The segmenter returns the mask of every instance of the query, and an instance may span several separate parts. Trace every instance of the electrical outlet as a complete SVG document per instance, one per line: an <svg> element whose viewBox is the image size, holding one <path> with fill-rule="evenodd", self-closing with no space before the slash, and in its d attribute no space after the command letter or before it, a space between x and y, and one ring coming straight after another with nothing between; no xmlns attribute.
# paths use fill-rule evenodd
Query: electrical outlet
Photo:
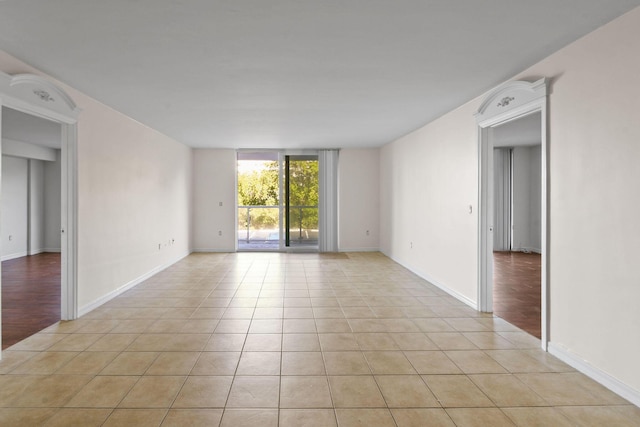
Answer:
<svg viewBox="0 0 640 427"><path fill-rule="evenodd" d="M219 237L220 236L222 236L222 232L220 229L218 232Z"/></svg>
<svg viewBox="0 0 640 427"><path fill-rule="evenodd" d="M221 207L223 206L223 202L221 200L219 203L220 208Z"/></svg>
<svg viewBox="0 0 640 427"><path fill-rule="evenodd" d="M161 250L161 243L159 243L158 246L158 250Z"/></svg>
<svg viewBox="0 0 640 427"><path fill-rule="evenodd" d="M366 235L369 236L370 235L370 231L368 230L366 230Z"/></svg>
<svg viewBox="0 0 640 427"><path fill-rule="evenodd" d="M412 250L413 246L413 242L410 242L410 247Z"/></svg>

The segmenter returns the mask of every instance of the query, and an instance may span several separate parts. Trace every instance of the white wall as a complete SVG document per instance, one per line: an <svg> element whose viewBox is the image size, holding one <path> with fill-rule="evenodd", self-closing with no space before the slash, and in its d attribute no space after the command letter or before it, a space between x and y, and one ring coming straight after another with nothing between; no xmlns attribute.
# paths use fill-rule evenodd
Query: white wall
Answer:
<svg viewBox="0 0 640 427"><path fill-rule="evenodd" d="M84 312L102 303L123 289L188 254L190 249L191 187L191 149L117 112L74 89L57 82L71 97L81 110L78 125L78 298L80 313ZM8 74L29 73L44 75L41 72L0 51L0 70Z"/></svg>
<svg viewBox="0 0 640 427"><path fill-rule="evenodd" d="M194 190L193 211L193 251L213 252L236 251L236 162L236 151L228 149L193 149L193 186Z"/></svg>
<svg viewBox="0 0 640 427"><path fill-rule="evenodd" d="M27 227L28 209L28 159L2 156L2 170L1 205L2 213L1 217L2 251L2 261L27 255L28 243Z"/></svg>
<svg viewBox="0 0 640 427"><path fill-rule="evenodd" d="M338 224L339 228L338 242L340 251L375 251L379 249L379 222L380 204L379 175L380 151L377 147L370 149L341 149L339 156L338 187L338 209L339 213Z"/></svg>
<svg viewBox="0 0 640 427"><path fill-rule="evenodd" d="M469 304L475 304L477 293L477 178L478 174L477 143L473 105L465 105L454 112L382 148L380 168L381 208L381 250L387 255L437 285L445 287L453 294Z"/></svg>
<svg viewBox="0 0 640 427"><path fill-rule="evenodd" d="M512 251L526 251L541 252L541 193L540 189L541 177L541 146L526 147L522 146L513 148L513 176L512 180L513 190L512 196L513 200L512 219Z"/></svg>
<svg viewBox="0 0 640 427"><path fill-rule="evenodd" d="M28 238L29 242L28 251L29 256L43 252L45 244L45 190L44 163L42 160L29 159L29 175L28 196L29 200L28 211Z"/></svg>
<svg viewBox="0 0 640 427"><path fill-rule="evenodd" d="M584 362L590 374L617 381L640 403L640 340L635 332L640 329L640 274L637 251L640 223L637 219L640 203L637 185L640 180L640 126L637 118L640 110L640 85L634 84L640 71L640 12L638 8L561 50L514 78L533 81L544 75L552 79L549 101L549 222L550 342L551 350L567 359ZM383 251L404 265L438 281L469 300L476 301L477 283L477 216L464 214L466 204L476 202L478 195L478 152L476 124L473 115L483 98L478 98L403 138L383 147L381 155L381 211ZM419 215L425 219L424 226L417 237L413 225ZM411 238L414 242L414 249L407 247Z"/></svg>
<svg viewBox="0 0 640 427"><path fill-rule="evenodd" d="M44 219L44 252L60 252L61 248L61 165L60 150L56 150L56 160L53 162L44 162L44 212L46 213Z"/></svg>

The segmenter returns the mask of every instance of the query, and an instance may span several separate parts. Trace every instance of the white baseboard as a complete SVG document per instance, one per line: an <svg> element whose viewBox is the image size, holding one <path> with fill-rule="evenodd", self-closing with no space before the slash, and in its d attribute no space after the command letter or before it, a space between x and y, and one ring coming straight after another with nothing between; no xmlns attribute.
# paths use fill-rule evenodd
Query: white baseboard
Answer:
<svg viewBox="0 0 640 427"><path fill-rule="evenodd" d="M19 252L11 254L8 254L1 257L1 261L6 261L18 258L27 256L29 254L25 251L21 252Z"/></svg>
<svg viewBox="0 0 640 427"><path fill-rule="evenodd" d="M61 253L61 249L59 248L44 248L40 251L42 252L47 253Z"/></svg>
<svg viewBox="0 0 640 427"><path fill-rule="evenodd" d="M402 263L386 254L384 254L391 259L410 271L437 287L443 291L469 306L475 310L478 310L477 302L472 300L456 291L452 289L440 282L429 275L423 272L418 271Z"/></svg>
<svg viewBox="0 0 640 427"><path fill-rule="evenodd" d="M188 251L187 253L181 255L169 262L161 265L136 278L103 296L84 306L78 308L78 318L86 314L132 288L145 280L162 271L189 255Z"/></svg>
<svg viewBox="0 0 640 427"><path fill-rule="evenodd" d="M349 253L350 252L380 252L379 248L372 248L368 247L370 248L339 248L339 252Z"/></svg>
<svg viewBox="0 0 640 427"><path fill-rule="evenodd" d="M594 366L574 353L560 345L550 342L548 346L548 352L589 377L615 393L628 400L636 406L640 406L640 391L634 389L600 369Z"/></svg>
<svg viewBox="0 0 640 427"><path fill-rule="evenodd" d="M231 249L211 248L194 248L196 249L192 249L192 253L230 253L237 252L235 248Z"/></svg>

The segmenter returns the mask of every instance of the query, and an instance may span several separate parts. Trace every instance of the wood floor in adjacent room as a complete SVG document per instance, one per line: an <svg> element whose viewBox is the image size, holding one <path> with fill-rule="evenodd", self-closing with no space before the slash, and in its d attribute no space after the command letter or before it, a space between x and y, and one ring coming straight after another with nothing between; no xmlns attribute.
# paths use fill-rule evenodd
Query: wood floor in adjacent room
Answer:
<svg viewBox="0 0 640 427"><path fill-rule="evenodd" d="M43 253L36 255L28 256L2 262L2 349L7 348L48 327L60 320L61 285L60 287L61 274L60 253Z"/></svg>
<svg viewBox="0 0 640 427"><path fill-rule="evenodd" d="M537 338L541 338L541 254L517 252L494 252L494 285L493 290L494 314L519 327Z"/></svg>

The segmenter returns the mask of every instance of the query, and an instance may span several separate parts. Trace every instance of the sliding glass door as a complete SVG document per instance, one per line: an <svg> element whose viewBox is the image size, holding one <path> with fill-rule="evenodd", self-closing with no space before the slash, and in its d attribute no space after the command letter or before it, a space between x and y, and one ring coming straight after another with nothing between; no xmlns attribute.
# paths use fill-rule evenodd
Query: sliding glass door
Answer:
<svg viewBox="0 0 640 427"><path fill-rule="evenodd" d="M239 151L238 155L237 198L237 222L238 250L266 251L309 250L316 251L318 247L318 158L316 153L305 154L288 154L284 152L249 152Z"/></svg>

